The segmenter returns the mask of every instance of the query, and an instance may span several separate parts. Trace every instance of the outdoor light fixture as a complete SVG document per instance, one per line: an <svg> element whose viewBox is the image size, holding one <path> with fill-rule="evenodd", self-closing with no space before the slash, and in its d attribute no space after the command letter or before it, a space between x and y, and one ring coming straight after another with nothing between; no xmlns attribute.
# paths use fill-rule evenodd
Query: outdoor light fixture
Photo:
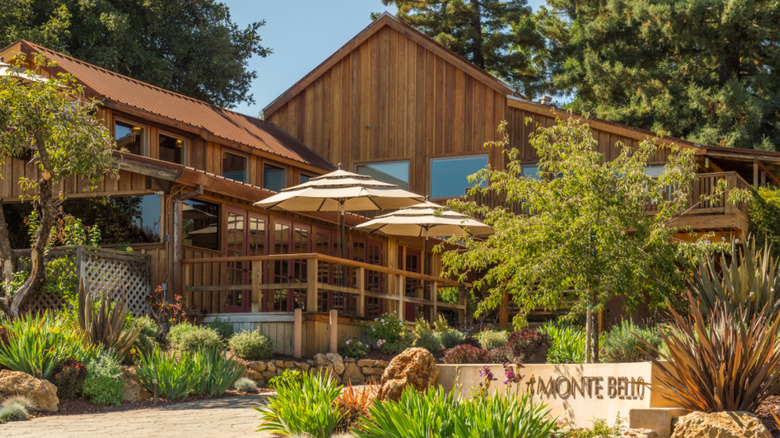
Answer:
<svg viewBox="0 0 780 438"><path fill-rule="evenodd" d="M177 147L182 147L183 145L183 141L180 139L176 139L176 143L175 141Z"/></svg>

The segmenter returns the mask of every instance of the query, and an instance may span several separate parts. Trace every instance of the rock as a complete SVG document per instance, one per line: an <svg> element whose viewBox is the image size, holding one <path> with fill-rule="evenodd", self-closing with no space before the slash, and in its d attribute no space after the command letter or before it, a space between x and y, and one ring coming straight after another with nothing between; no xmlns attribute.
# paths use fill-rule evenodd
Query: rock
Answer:
<svg viewBox="0 0 780 438"><path fill-rule="evenodd" d="M247 368L243 376L256 381L262 379L262 376L261 372L256 371L252 369Z"/></svg>
<svg viewBox="0 0 780 438"><path fill-rule="evenodd" d="M375 366L376 361L375 360L367 359L361 359L357 361L357 365L360 367L375 367L376 365Z"/></svg>
<svg viewBox="0 0 780 438"><path fill-rule="evenodd" d="M54 412L58 411L59 400L57 396L57 390L56 386L47 380L39 379L23 372L6 370L0 371L0 395L4 396L18 395L22 395L28 398L33 404L35 410Z"/></svg>
<svg viewBox="0 0 780 438"><path fill-rule="evenodd" d="M422 348L409 348L392 360L382 375L382 386L379 391L377 398L381 400L391 400L398 401L405 387L410 385L418 391L423 391L429 386L435 383L439 373L433 354Z"/></svg>
<svg viewBox="0 0 780 438"><path fill-rule="evenodd" d="M307 363L310 365L314 365L314 361L311 359L307 359L306 362Z"/></svg>
<svg viewBox="0 0 780 438"><path fill-rule="evenodd" d="M372 367L362 367L361 370L364 375L369 376L380 376L384 373L384 368Z"/></svg>
<svg viewBox="0 0 780 438"><path fill-rule="evenodd" d="M266 363L262 361L251 361L246 364L247 368L255 371L259 373L264 371L268 368L267 367Z"/></svg>
<svg viewBox="0 0 780 438"><path fill-rule="evenodd" d="M277 372L268 370L262 373L262 378L265 380L269 380L274 377L276 377L276 373Z"/></svg>
<svg viewBox="0 0 780 438"><path fill-rule="evenodd" d="M354 358L344 358L343 360L345 364L348 363L356 363L356 359Z"/></svg>
<svg viewBox="0 0 780 438"><path fill-rule="evenodd" d="M303 362L294 362L295 367L299 369L304 372L307 372L311 367L311 365L307 363Z"/></svg>
<svg viewBox="0 0 780 438"><path fill-rule="evenodd" d="M657 434L654 430L650 429L640 428L635 429L630 429L626 431L623 435L624 437L635 438L658 438Z"/></svg>
<svg viewBox="0 0 780 438"><path fill-rule="evenodd" d="M271 361L270 361L266 363L266 370L269 372L275 372L277 368L275 364Z"/></svg>
<svg viewBox="0 0 780 438"><path fill-rule="evenodd" d="M332 365L328 364L321 367L316 370L317 373L321 372L327 374L331 380L334 380L335 382L340 384L342 381L341 377L336 373Z"/></svg>
<svg viewBox="0 0 780 438"><path fill-rule="evenodd" d="M390 362L383 360L376 360L374 365L372 366L384 368L388 367Z"/></svg>
<svg viewBox="0 0 780 438"><path fill-rule="evenodd" d="M130 402L140 402L152 398L152 394L140 383L136 377L129 372L126 368L122 373L122 379L124 382L124 388L123 392L124 400Z"/></svg>
<svg viewBox="0 0 780 438"><path fill-rule="evenodd" d="M337 374L341 375L344 371L344 365L343 358L339 355L335 353L326 353L326 358L330 363Z"/></svg>
<svg viewBox="0 0 780 438"><path fill-rule="evenodd" d="M746 412L719 412L713 413L693 412L678 419L671 438L686 438L690 437L711 438L772 438L771 434L759 419L753 414Z"/></svg>
<svg viewBox="0 0 780 438"><path fill-rule="evenodd" d="M317 353L313 358L313 366L317 367L321 367L325 365L328 361L325 355L321 353Z"/></svg>
<svg viewBox="0 0 780 438"><path fill-rule="evenodd" d="M350 382L353 384L359 384L364 382L365 378L358 367L355 363L345 363L344 367L345 367L344 371L341 377L344 384Z"/></svg>
<svg viewBox="0 0 780 438"><path fill-rule="evenodd" d="M295 365L293 361L285 361L284 363L284 367L288 369L292 369L295 368Z"/></svg>

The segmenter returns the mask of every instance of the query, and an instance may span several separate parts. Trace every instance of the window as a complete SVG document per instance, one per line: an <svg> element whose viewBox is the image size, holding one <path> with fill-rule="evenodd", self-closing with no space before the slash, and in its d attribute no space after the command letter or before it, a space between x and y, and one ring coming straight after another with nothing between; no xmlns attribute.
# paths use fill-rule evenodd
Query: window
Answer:
<svg viewBox="0 0 780 438"><path fill-rule="evenodd" d="M223 152L222 175L227 178L242 182L247 182L247 157L228 152Z"/></svg>
<svg viewBox="0 0 780 438"><path fill-rule="evenodd" d="M522 165L522 169L523 175L527 178L534 179L538 180L540 177L539 169L537 165L535 164L530 164L528 165Z"/></svg>
<svg viewBox="0 0 780 438"><path fill-rule="evenodd" d="M308 182L312 177L312 176L305 174L301 173L300 175L299 182L301 184Z"/></svg>
<svg viewBox="0 0 780 438"><path fill-rule="evenodd" d="M267 164L265 163L263 171L263 187L276 192L280 192L285 186L286 174L285 169Z"/></svg>
<svg viewBox="0 0 780 438"><path fill-rule="evenodd" d="M658 177L662 175L665 171L665 165L653 165L649 166L645 166L645 173L649 176L654 177Z"/></svg>
<svg viewBox="0 0 780 438"><path fill-rule="evenodd" d="M369 176L377 180L397 185L400 189L409 190L409 160L403 161L357 164L356 167L356 173Z"/></svg>
<svg viewBox="0 0 780 438"><path fill-rule="evenodd" d="M117 120L115 124L115 140L119 148L124 148L130 153L138 155L144 155L146 147L145 136L146 131L144 127L134 123Z"/></svg>
<svg viewBox="0 0 780 438"><path fill-rule="evenodd" d="M181 138L166 134L161 133L158 137L159 141L159 159L170 162L180 164L185 164L184 159L185 155L186 139Z"/></svg>
<svg viewBox="0 0 780 438"><path fill-rule="evenodd" d="M122 196L102 198L69 199L62 203L63 212L81 219L85 226L97 226L101 234L101 244L119 244L156 243L161 241L161 216L162 208L161 195L150 194L138 196Z"/></svg>
<svg viewBox="0 0 780 438"><path fill-rule="evenodd" d="M487 155L480 155L476 156L431 159L431 198L448 198L461 196L466 194L467 189L474 186L468 180L468 176L472 175L487 166Z"/></svg>
<svg viewBox="0 0 780 438"><path fill-rule="evenodd" d="M182 217L182 240L183 244L214 250L219 250L220 216L219 205L197 200L183 200Z"/></svg>

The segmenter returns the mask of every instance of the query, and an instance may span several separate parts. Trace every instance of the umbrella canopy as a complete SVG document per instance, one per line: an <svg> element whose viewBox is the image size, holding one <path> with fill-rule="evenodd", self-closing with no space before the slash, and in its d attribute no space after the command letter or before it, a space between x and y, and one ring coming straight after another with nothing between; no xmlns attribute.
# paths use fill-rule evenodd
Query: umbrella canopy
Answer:
<svg viewBox="0 0 780 438"><path fill-rule="evenodd" d="M25 70L0 61L0 76L10 76L16 78L22 82L40 82L48 80L47 78L26 72Z"/></svg>
<svg viewBox="0 0 780 438"><path fill-rule="evenodd" d="M492 234L493 230L490 226L453 210L431 202L427 201L391 213L379 216L355 227L372 232L378 232L389 235L418 237L437 236L457 236L467 234L478 235L487 235Z"/></svg>

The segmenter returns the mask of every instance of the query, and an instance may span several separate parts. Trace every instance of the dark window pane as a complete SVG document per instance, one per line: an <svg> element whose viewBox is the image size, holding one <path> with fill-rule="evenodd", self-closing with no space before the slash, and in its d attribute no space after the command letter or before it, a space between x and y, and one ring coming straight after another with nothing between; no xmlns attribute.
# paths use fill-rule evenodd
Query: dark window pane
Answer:
<svg viewBox="0 0 780 438"><path fill-rule="evenodd" d="M300 178L299 183L301 183L301 184L309 181L312 177L309 175L304 174L300 174Z"/></svg>
<svg viewBox="0 0 780 438"><path fill-rule="evenodd" d="M228 152L223 152L223 170L222 174L224 177L243 182L247 182L247 158L243 156L233 154Z"/></svg>
<svg viewBox="0 0 780 438"><path fill-rule="evenodd" d="M474 187L468 180L468 177L487 166L487 156L471 156L466 157L435 159L431 160L431 198L446 198L462 196L466 194L468 188Z"/></svg>
<svg viewBox="0 0 780 438"><path fill-rule="evenodd" d="M159 134L159 159L170 162L179 164L183 164L184 140L163 134Z"/></svg>
<svg viewBox="0 0 780 438"><path fill-rule="evenodd" d="M219 219L220 217L218 205L202 201L194 200L183 200L182 219L182 228L183 244L195 246L215 250L219 250Z"/></svg>
<svg viewBox="0 0 780 438"><path fill-rule="evenodd" d="M263 187L276 192L280 192L285 186L285 170L281 168L274 166L268 165L264 165L263 180Z"/></svg>
<svg viewBox="0 0 780 438"><path fill-rule="evenodd" d="M63 212L81 219L84 225L98 227L101 234L101 243L106 245L117 244L153 243L160 242L161 225L161 199L159 195L145 195L141 196L122 196L116 197L66 200L62 205Z"/></svg>
<svg viewBox="0 0 780 438"><path fill-rule="evenodd" d="M375 179L381 181L397 185L400 189L409 190L409 161L395 161L397 162L376 163L358 164L356 167L356 173L370 176Z"/></svg>
<svg viewBox="0 0 780 438"><path fill-rule="evenodd" d="M119 148L125 148L130 153L138 155L143 155L144 147L144 139L145 131L143 127L128 123L119 121L117 121L115 125L115 139Z"/></svg>

